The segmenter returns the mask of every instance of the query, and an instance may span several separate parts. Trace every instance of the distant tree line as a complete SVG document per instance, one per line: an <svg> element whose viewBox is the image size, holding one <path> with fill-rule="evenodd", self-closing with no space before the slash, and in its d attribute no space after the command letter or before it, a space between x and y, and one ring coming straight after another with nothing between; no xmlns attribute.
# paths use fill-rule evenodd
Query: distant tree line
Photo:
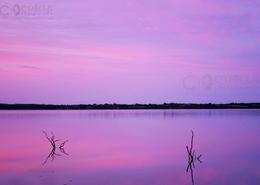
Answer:
<svg viewBox="0 0 260 185"><path fill-rule="evenodd" d="M40 104L0 104L0 110L68 110L66 109L73 110L97 110L104 109L102 110L123 109L260 109L260 103L240 103L218 104L214 104L210 103L206 104L180 103L174 103L152 104L117 104L113 103L115 104L89 104L67 105L62 105Z"/></svg>

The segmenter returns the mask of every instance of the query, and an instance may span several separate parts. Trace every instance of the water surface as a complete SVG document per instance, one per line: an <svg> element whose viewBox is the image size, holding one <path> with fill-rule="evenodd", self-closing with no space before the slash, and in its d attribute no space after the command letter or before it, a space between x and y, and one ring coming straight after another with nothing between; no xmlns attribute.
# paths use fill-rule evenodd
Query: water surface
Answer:
<svg viewBox="0 0 260 185"><path fill-rule="evenodd" d="M186 172L188 157L186 146L191 147L191 129L194 133L194 140L193 147L197 156L201 154L201 162L195 161L193 170L194 184L203 185L260 185L260 110L151 110L120 110L116 111L0 111L0 185L85 185L192 185L191 171ZM64 151L56 148L54 158L47 158L53 149L41 130L46 131L50 136L52 131L58 140L57 145L68 139L69 140L64 146Z"/></svg>

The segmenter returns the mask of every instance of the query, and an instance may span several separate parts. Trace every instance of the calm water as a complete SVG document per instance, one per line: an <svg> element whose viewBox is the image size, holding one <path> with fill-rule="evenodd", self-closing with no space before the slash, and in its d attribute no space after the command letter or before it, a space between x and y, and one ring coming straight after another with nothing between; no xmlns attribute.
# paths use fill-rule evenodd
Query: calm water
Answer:
<svg viewBox="0 0 260 185"><path fill-rule="evenodd" d="M124 111L0 111L0 185L7 185L143 185L192 185L191 171L194 177L194 184L201 185L260 185L260 110L182 110L166 111L162 110L146 111L141 110L135 111ZM197 157L201 154L201 163L197 160L191 164L192 168L185 172L188 165L188 154L185 146L191 147L191 130L194 130L194 139L193 148ZM48 156L53 148L41 130L46 131L49 136L53 133L60 141L56 141L57 147L65 140L70 140L60 149L56 147L55 154Z"/></svg>

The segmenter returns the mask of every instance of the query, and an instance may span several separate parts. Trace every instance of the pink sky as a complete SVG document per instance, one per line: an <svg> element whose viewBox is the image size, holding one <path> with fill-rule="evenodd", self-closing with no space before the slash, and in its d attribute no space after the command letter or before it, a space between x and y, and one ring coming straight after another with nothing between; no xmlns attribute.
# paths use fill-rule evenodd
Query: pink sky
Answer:
<svg viewBox="0 0 260 185"><path fill-rule="evenodd" d="M87 103L137 103L188 102L245 102L260 101L259 51L260 47L259 14L260 3L256 0L233 0L229 1L219 0L163 0L159 1L147 0L138 0L124 1L120 0L72 1L65 0L61 2L53 1L32 0L0 2L0 89L0 102L9 103L56 103L60 104Z"/></svg>

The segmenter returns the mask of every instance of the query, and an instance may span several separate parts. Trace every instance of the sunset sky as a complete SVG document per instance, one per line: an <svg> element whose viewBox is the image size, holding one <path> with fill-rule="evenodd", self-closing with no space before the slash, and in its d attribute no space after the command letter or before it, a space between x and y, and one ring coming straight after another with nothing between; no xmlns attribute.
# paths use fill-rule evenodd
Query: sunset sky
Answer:
<svg viewBox="0 0 260 185"><path fill-rule="evenodd" d="M56 104L99 103L152 103L175 102L194 102L198 103L213 102L223 103L230 102L260 102L260 0L119 0L65 0L61 1L39 0L1 1L0 0L0 103L52 103Z"/></svg>

